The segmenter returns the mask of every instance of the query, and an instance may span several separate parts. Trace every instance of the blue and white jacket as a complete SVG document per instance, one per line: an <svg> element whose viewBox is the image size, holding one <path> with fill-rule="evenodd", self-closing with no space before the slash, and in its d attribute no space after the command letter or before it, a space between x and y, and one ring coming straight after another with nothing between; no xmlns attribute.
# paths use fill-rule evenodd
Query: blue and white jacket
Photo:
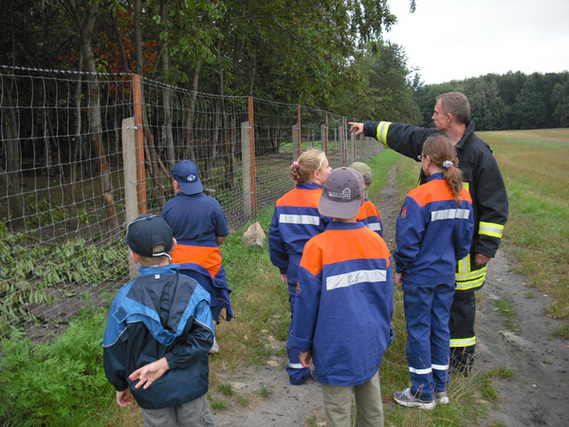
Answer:
<svg viewBox="0 0 569 427"><path fill-rule="evenodd" d="M459 206L457 206L451 190L447 184L442 173L437 173L427 178L427 182L412 190L406 197L396 224L396 239L397 247L392 255L397 271L403 273L403 280L420 285L434 286L438 284L455 283L455 273L458 260L466 256L471 248L474 225L471 195L464 187L461 193Z"/></svg>
<svg viewBox="0 0 569 427"><path fill-rule="evenodd" d="M321 216L318 211L318 206L323 186L313 183L301 183L277 200L269 232L270 259L275 266L279 268L281 274L287 274L289 284L295 284L298 280L298 268L305 244L310 238L324 231L327 225L331 222L330 218Z"/></svg>
<svg viewBox="0 0 569 427"><path fill-rule="evenodd" d="M335 221L328 226L326 231L310 239L306 244L300 266L300 279L295 300L295 315L292 320L289 341L302 352L311 352L315 368L315 377L319 382L331 385L347 386L360 385L370 380L378 371L384 353L394 335L391 323L393 312L393 275L390 263L390 253L383 239L376 233L359 222L349 223Z"/></svg>
<svg viewBox="0 0 569 427"><path fill-rule="evenodd" d="M214 341L214 328L209 301L210 295L195 280L178 273L178 264L159 267L140 267L140 276L120 289L112 302L103 339L104 370L107 378L117 391L124 391L128 386L139 406L146 409L156 409L180 405L204 395L208 389L208 352ZM166 356L170 369L147 389L134 389L135 383L128 379L128 375L145 365L153 362Z"/></svg>

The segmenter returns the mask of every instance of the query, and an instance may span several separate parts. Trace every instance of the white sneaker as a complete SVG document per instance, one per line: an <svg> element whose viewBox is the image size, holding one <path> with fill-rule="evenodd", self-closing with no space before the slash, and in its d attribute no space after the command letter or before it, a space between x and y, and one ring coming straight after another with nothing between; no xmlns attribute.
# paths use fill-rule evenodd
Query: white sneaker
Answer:
<svg viewBox="0 0 569 427"><path fill-rule="evenodd" d="M435 400L427 401L421 399L412 395L410 391L410 387L400 391L396 391L393 396L394 400L399 404L403 406L410 407L416 407L422 409L426 409L430 410L435 408L436 404Z"/></svg>
<svg viewBox="0 0 569 427"><path fill-rule="evenodd" d="M438 404L443 404L445 405L449 403L449 398L446 390L441 392L435 392L435 399Z"/></svg>
<svg viewBox="0 0 569 427"><path fill-rule="evenodd" d="M215 336L214 339L212 347L208 352L210 354L214 354L219 353L219 346L217 342Z"/></svg>

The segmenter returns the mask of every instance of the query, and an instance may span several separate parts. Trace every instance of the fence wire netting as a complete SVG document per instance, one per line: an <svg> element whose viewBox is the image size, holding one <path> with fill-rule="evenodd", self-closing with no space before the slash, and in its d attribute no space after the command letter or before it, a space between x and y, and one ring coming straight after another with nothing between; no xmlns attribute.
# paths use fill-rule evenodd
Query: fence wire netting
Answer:
<svg viewBox="0 0 569 427"><path fill-rule="evenodd" d="M135 131L127 119L140 117L145 158L139 166L143 173L145 207L148 213L159 214L165 202L174 195L170 172L177 161L190 158L198 165L206 193L219 201L229 221L231 232L238 232L262 210L274 206L275 201L294 186L288 167L301 151L313 147L325 150L332 168L377 155L382 149L377 141L349 136L346 117L315 109L246 97L203 94L145 79L138 87L132 75L100 75L52 70L39 70L0 66L0 217L0 338L7 336L13 329L23 330L32 338L41 339L65 325L85 307L108 303L114 291L128 280L130 273L126 246L123 241L128 215L127 187L132 184L125 176L124 135ZM243 150L249 143L254 149L249 160ZM253 123L253 132L248 132L249 123ZM137 101L137 90L142 97Z"/></svg>

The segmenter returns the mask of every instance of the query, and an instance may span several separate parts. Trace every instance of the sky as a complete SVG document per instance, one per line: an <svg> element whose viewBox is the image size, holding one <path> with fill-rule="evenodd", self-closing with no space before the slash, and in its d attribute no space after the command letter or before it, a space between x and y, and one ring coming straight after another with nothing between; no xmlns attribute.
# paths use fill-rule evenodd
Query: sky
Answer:
<svg viewBox="0 0 569 427"><path fill-rule="evenodd" d="M502 75L510 71L520 71L526 74L569 71L569 0L416 0L416 12L409 14L409 0L388 0L390 12L397 16L398 21L389 32L384 33L384 38L403 47L407 60L407 66L411 69L417 68L424 84L434 84L480 76L491 73Z"/></svg>

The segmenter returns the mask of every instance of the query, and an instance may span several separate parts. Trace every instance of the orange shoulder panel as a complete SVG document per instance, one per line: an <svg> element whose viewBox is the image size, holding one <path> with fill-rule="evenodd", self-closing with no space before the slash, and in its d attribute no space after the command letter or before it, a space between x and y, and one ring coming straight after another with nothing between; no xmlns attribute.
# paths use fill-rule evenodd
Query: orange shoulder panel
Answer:
<svg viewBox="0 0 569 427"><path fill-rule="evenodd" d="M312 238L305 246L301 266L305 268L315 276L321 271L323 264L327 265L335 263L357 259L366 259L379 258L387 260L387 266L390 266L390 253L383 239L375 232L366 227L356 230L328 230Z"/></svg>
<svg viewBox="0 0 569 427"><path fill-rule="evenodd" d="M285 194L284 196L277 200L276 205L279 206L300 206L313 207L317 208L318 206L322 190L318 188L310 190L300 190L294 187L294 189Z"/></svg>

